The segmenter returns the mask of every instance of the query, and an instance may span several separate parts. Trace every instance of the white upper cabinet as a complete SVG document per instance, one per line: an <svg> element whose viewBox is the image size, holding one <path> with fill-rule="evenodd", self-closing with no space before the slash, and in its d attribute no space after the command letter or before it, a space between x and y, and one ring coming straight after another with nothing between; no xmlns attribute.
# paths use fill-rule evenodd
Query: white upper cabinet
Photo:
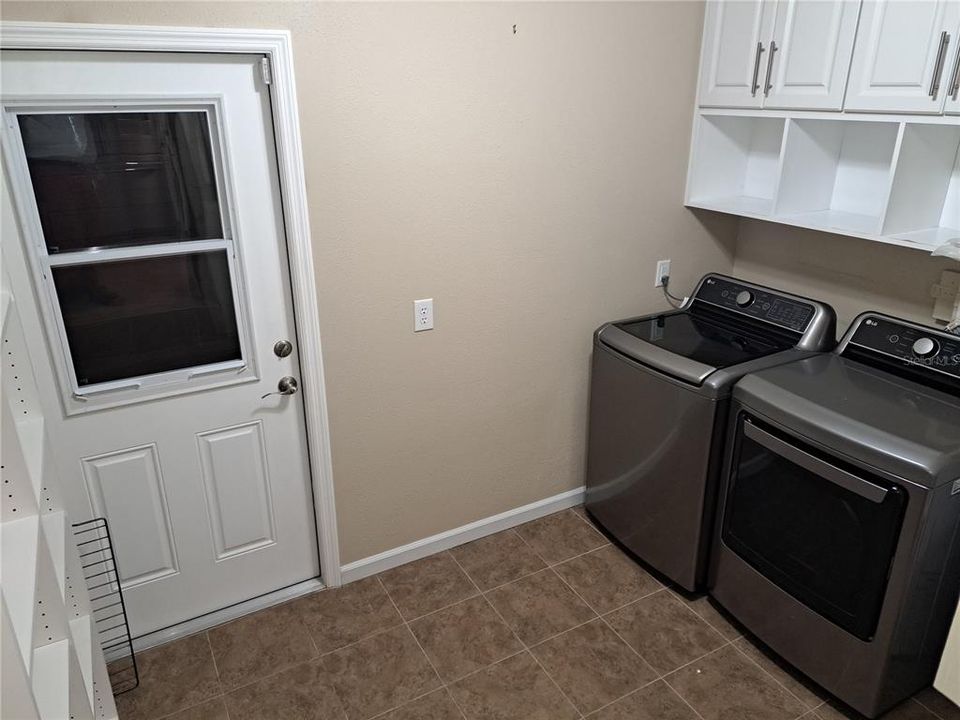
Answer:
<svg viewBox="0 0 960 720"><path fill-rule="evenodd" d="M768 59L770 65L769 80L764 87L764 108L775 109L840 110L843 104L845 85L856 34L860 0L779 0L776 4L776 19Z"/></svg>
<svg viewBox="0 0 960 720"><path fill-rule="evenodd" d="M944 90L945 100L944 112L948 114L960 114L960 29L958 29L957 38L954 44L956 47L953 59L952 68L949 75L946 76L948 80Z"/></svg>
<svg viewBox="0 0 960 720"><path fill-rule="evenodd" d="M707 3L700 80L700 105L722 107L821 110L840 110L856 31L860 0L764 0L753 2L742 0L712 0Z"/></svg>
<svg viewBox="0 0 960 720"><path fill-rule="evenodd" d="M960 0L867 0L863 5L844 109L850 111L920 113L938 114L944 110L944 98L950 94L949 82L960 29Z"/></svg>
<svg viewBox="0 0 960 720"><path fill-rule="evenodd" d="M706 9L700 78L700 104L706 106L749 108L761 108L763 104L762 82L765 71L765 58L773 27L775 11L771 0L726 0L709 2Z"/></svg>

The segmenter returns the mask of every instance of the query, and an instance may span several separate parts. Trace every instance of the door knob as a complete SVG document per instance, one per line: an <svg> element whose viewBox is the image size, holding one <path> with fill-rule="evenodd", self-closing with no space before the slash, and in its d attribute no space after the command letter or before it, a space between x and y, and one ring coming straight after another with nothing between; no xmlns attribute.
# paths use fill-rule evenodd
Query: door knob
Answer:
<svg viewBox="0 0 960 720"><path fill-rule="evenodd" d="M284 376L278 381L277 391L264 394L261 399L264 399L272 395L294 395L298 390L298 381L293 376Z"/></svg>

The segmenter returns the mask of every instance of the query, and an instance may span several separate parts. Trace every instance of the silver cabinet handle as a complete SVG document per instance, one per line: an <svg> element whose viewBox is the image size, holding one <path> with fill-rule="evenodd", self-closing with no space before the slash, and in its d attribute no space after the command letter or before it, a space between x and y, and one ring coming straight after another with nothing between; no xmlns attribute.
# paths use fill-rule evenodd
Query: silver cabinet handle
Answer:
<svg viewBox="0 0 960 720"><path fill-rule="evenodd" d="M764 91L764 97L768 96L769 92L772 88L771 80L774 58L775 53L778 49L775 41L771 41L770 46L770 52L768 58Z"/></svg>
<svg viewBox="0 0 960 720"><path fill-rule="evenodd" d="M261 399L264 399L272 395L294 395L298 390L298 381L293 376L284 376L278 381L277 391L264 394Z"/></svg>
<svg viewBox="0 0 960 720"><path fill-rule="evenodd" d="M960 45L959 43L953 70L949 86L948 87L948 93L954 101L958 100L958 96L960 96Z"/></svg>
<svg viewBox="0 0 960 720"><path fill-rule="evenodd" d="M940 87L940 78L942 74L944 62L948 45L951 37L947 31L942 31L937 56L930 87L928 93L932 100L936 100Z"/></svg>
<svg viewBox="0 0 960 720"><path fill-rule="evenodd" d="M759 72L762 54L764 51L763 43L758 41L756 49L755 61L752 78L751 87L751 95L755 97L758 89L759 89Z"/></svg>

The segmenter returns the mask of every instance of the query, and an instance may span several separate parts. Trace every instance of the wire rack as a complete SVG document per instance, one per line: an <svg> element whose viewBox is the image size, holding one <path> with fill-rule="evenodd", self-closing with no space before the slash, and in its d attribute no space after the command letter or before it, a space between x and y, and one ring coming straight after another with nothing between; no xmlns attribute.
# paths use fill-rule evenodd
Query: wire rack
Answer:
<svg viewBox="0 0 960 720"><path fill-rule="evenodd" d="M104 655L113 692L115 696L133 689L139 684L139 675L117 569L114 550L106 518L96 518L73 525L75 539L79 552L82 567L90 598L90 604L98 639Z"/></svg>

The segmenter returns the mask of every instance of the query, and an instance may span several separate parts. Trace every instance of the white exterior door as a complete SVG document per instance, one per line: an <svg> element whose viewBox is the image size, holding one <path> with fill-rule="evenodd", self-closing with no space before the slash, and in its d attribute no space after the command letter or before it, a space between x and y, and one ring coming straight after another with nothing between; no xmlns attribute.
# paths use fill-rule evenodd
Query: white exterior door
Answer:
<svg viewBox="0 0 960 720"><path fill-rule="evenodd" d="M948 90L948 66L957 46L960 23L960 2L956 0L872 0L864 3L851 68L844 110L853 111L926 113L936 114L942 111Z"/></svg>
<svg viewBox="0 0 960 720"><path fill-rule="evenodd" d="M300 377L269 100L258 57L235 55L8 51L2 57L4 160L10 181L3 194L4 262L20 288L18 302L37 297L33 339L47 347L44 386L57 462L65 479L66 505L73 519L104 515L109 520L133 634L144 634L319 575L317 539L301 395L273 394L281 377ZM290 352L274 350L277 341L290 341Z"/></svg>
<svg viewBox="0 0 960 720"><path fill-rule="evenodd" d="M704 37L701 61L699 101L701 106L760 108L763 104L763 80L765 76L775 12L775 3L763 0L713 0L707 3L704 25Z"/></svg>
<svg viewBox="0 0 960 720"><path fill-rule="evenodd" d="M770 76L770 87L764 99L764 107L774 109L841 110L856 31L860 0L778 0L774 36L775 47Z"/></svg>

